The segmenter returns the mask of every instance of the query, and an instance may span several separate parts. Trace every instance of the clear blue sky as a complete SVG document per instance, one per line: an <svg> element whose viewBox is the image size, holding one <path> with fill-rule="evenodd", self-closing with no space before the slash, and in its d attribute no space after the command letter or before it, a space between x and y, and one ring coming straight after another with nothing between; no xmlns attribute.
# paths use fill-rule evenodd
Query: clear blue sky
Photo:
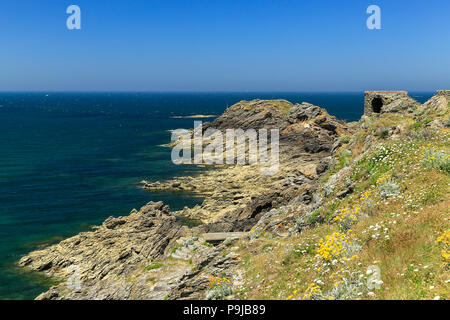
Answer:
<svg viewBox="0 0 450 320"><path fill-rule="evenodd" d="M450 89L450 0L391 0L381 1L341 0L311 0L307 1L267 0L144 0L140 1L108 0L2 0L0 4L0 91L208 91L357 91L367 89L396 89L419 90ZM66 27L66 8L72 4L80 5L82 12L82 29L69 31ZM366 8L372 4L380 5L382 15L382 30L367 30L366 25Z"/></svg>

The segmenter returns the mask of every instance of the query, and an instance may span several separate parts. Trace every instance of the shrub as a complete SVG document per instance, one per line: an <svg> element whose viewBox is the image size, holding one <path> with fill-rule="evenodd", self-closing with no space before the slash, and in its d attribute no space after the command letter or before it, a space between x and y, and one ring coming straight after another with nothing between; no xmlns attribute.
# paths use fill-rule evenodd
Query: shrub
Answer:
<svg viewBox="0 0 450 320"><path fill-rule="evenodd" d="M351 136L347 135L344 135L340 137L339 140L342 144L346 144L350 142L351 140Z"/></svg>
<svg viewBox="0 0 450 320"><path fill-rule="evenodd" d="M379 184L378 188L380 197L383 199L396 195L400 192L399 189L399 185L395 182L393 180L389 179L390 180L386 180Z"/></svg>
<svg viewBox="0 0 450 320"><path fill-rule="evenodd" d="M323 188L323 190L325 198L327 198L331 196L333 194L334 190L334 186L330 185L325 185Z"/></svg>
<svg viewBox="0 0 450 320"><path fill-rule="evenodd" d="M317 209L315 210L302 215L296 219L296 221L295 226L298 232L301 233L304 227L316 223L320 214L320 211L321 210Z"/></svg>
<svg viewBox="0 0 450 320"><path fill-rule="evenodd" d="M354 278L352 279L344 279L340 282L335 284L333 288L327 293L323 295L322 299L335 300L347 300L354 299L360 295L365 294L368 290L363 278Z"/></svg>
<svg viewBox="0 0 450 320"><path fill-rule="evenodd" d="M375 136L379 137L383 139L387 138L389 135L389 129L387 128L380 128L375 132Z"/></svg>
<svg viewBox="0 0 450 320"><path fill-rule="evenodd" d="M423 124L419 122L415 122L414 124L410 125L410 129L415 131L420 129L421 127L422 129Z"/></svg>
<svg viewBox="0 0 450 320"><path fill-rule="evenodd" d="M344 162L348 162L348 159L352 154L351 150L345 149L341 151L339 156L340 156L342 162L342 159L344 159Z"/></svg>
<svg viewBox="0 0 450 320"><path fill-rule="evenodd" d="M351 229L352 225L355 224L355 220L354 220L349 217L347 217L340 221L339 226L339 230L342 232L346 232Z"/></svg>
<svg viewBox="0 0 450 320"><path fill-rule="evenodd" d="M444 171L448 173L450 173L450 154L441 149L441 150L438 149L433 147L429 147L424 149L423 154L424 152L424 163L426 167L438 169Z"/></svg>
<svg viewBox="0 0 450 320"><path fill-rule="evenodd" d="M206 292L206 299L211 300L216 300L221 299L231 294L232 294L232 289L230 280L224 277L220 278L215 277L211 276L209 285L210 289Z"/></svg>
<svg viewBox="0 0 450 320"><path fill-rule="evenodd" d="M351 227L357 220L357 218L360 208L359 206L356 206L352 207L347 207L339 211L335 217L334 216L333 221L335 221L339 223L339 228L341 232L347 232Z"/></svg>

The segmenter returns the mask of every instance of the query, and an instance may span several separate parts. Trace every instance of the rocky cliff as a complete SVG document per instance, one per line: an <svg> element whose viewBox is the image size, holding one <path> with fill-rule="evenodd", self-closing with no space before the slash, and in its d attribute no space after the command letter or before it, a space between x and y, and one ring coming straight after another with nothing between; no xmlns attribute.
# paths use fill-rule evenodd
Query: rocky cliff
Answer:
<svg viewBox="0 0 450 320"><path fill-rule="evenodd" d="M402 272L406 285L415 274L409 265L426 269L426 284L444 293L448 268L442 265L440 250L448 250L445 234L439 243L434 240L448 228L449 142L449 109L446 95L438 95L423 105L404 99L408 105L378 114L367 114L357 123L346 123L331 116L322 108L306 103L294 105L284 100L264 100L242 101L232 106L211 123L204 124L204 129L253 128L280 128L280 168L277 174L270 176L261 175L258 166L222 165L193 177L177 177L170 181L155 182L145 181L143 186L150 190L192 191L207 197L202 205L174 212L162 203L150 203L126 216L107 219L102 225L39 251L32 252L20 260L19 265L60 278L62 282L41 295L37 299L225 299L240 298L290 299L333 298L340 299L401 297L410 293L401 290ZM218 243L205 242L205 233L240 231L245 232L241 239L230 238ZM366 272L368 267L382 271L372 289ZM422 251L407 248L427 248L427 259L423 258ZM185 223L192 219L202 222L195 226ZM388 271L396 254L395 271ZM423 298L436 294L426 291Z"/></svg>

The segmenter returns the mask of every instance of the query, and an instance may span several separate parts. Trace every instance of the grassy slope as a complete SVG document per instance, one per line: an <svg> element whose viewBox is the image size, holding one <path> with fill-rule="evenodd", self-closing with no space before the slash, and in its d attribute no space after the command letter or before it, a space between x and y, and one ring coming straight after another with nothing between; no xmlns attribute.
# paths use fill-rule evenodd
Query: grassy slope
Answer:
<svg viewBox="0 0 450 320"><path fill-rule="evenodd" d="M246 276L244 288L233 296L239 299L433 299L437 297L449 300L449 260L443 256L449 249L450 244L437 240L450 226L449 218L450 198L449 188L450 182L449 162L450 144L450 130L424 128L434 119L448 116L448 112L443 116L424 110L418 119L409 114L392 114L369 118L361 129L341 148L340 158L331 173L345 172L331 190L326 191L323 205L311 217L312 221L323 221L293 237L281 239L263 235L250 242L241 240L237 253L243 258L240 267ZM402 126L403 131L397 139L388 138L386 131L394 125ZM346 189L349 185L353 185L353 192L342 198L335 197L338 192ZM374 139L369 150L362 152L368 137ZM371 286L369 280L376 279L375 287ZM380 277L374 277L378 270ZM334 234L335 238L325 238Z"/></svg>

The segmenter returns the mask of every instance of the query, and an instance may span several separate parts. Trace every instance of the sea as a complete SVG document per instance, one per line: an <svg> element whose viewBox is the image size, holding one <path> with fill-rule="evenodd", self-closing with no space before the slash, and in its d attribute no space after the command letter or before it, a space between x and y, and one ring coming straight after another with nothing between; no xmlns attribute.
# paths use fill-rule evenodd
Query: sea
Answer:
<svg viewBox="0 0 450 320"><path fill-rule="evenodd" d="M65 92L0 92L0 299L33 299L52 285L53 281L44 275L19 268L15 263L26 253L52 244L91 228L110 216L126 215L134 208L138 209L150 201L163 201L175 210L193 206L202 202L202 198L186 192L151 192L141 188L141 180L159 181L182 175L191 175L206 169L185 165L176 165L171 162L171 149L165 146L171 139L170 130L181 128L193 128L194 122L190 115L219 115L228 107L241 100L262 99L285 99L294 103L309 102L327 109L329 113L340 119L351 121L359 120L363 112L364 92L335 93L279 92L232 92L178 93L156 92L149 93ZM432 96L432 92L414 92L409 95L423 103Z"/></svg>

